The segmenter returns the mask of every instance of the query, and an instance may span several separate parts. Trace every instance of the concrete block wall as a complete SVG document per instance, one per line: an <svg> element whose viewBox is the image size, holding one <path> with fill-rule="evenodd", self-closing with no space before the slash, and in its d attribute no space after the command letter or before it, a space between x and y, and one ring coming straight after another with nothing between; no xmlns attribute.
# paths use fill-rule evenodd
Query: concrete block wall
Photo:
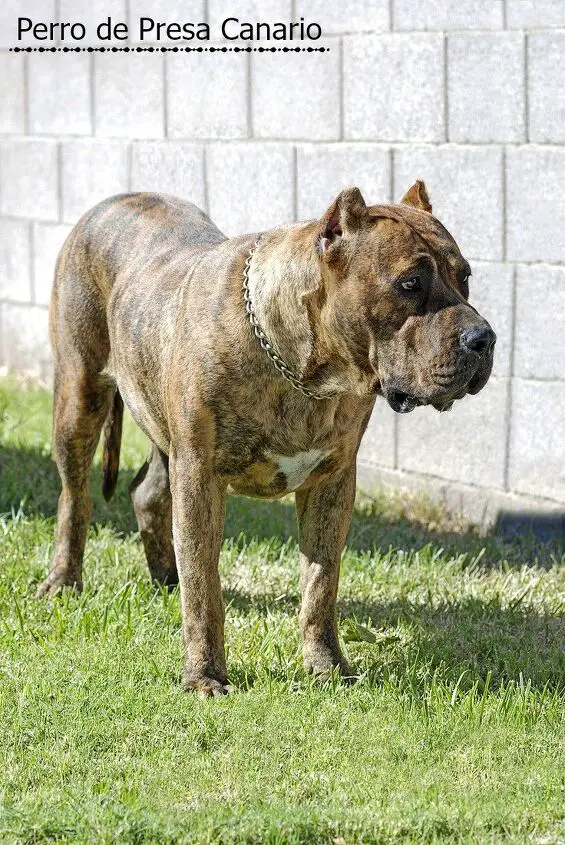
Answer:
<svg viewBox="0 0 565 845"><path fill-rule="evenodd" d="M427 489L481 519L490 519L502 508L563 510L565 503L565 147L565 0L344 0L336 6L315 0L302 7L291 0L241 0L231 12L244 20L316 20L322 25L324 54L70 54L10 54L17 13L41 19L79 20L92 25L111 13L114 20L134 21L142 13L164 21L208 20L215 27L227 12L218 0L5 0L0 9L0 352L3 365L48 377L47 306L55 257L65 236L82 212L107 195L129 189L163 190L188 198L205 208L227 234L270 227L287 221L321 215L340 188L357 183L370 202L397 200L416 178L425 178L436 214L454 234L473 268L471 300L489 317L500 338L492 381L478 397L465 399L447 416L423 408L401 419L380 401L361 450L360 478Z"/></svg>

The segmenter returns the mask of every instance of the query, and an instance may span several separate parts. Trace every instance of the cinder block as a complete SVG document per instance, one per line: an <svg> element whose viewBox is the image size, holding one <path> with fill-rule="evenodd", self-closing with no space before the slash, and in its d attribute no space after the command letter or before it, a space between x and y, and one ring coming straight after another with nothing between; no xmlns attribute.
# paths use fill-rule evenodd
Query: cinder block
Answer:
<svg viewBox="0 0 565 845"><path fill-rule="evenodd" d="M503 25L503 14L504 0L443 0L439 2L435 0L421 0L417 2L413 0L394 0L394 28L400 30L439 30L462 29L500 29Z"/></svg>
<svg viewBox="0 0 565 845"><path fill-rule="evenodd" d="M510 142L521 141L525 138L524 115L524 36L518 33L466 34L451 34L448 39L449 121L449 140L461 142Z"/></svg>
<svg viewBox="0 0 565 845"><path fill-rule="evenodd" d="M565 27L565 5L562 0L507 0L507 28L532 28Z"/></svg>
<svg viewBox="0 0 565 845"><path fill-rule="evenodd" d="M344 38L344 131L346 139L359 139L393 141L441 141L445 139L443 78L444 74L443 39L440 34L412 35L353 36ZM316 94L320 97L320 84L316 78ZM328 93L324 86L323 99Z"/></svg>
<svg viewBox="0 0 565 845"><path fill-rule="evenodd" d="M10 53L0 53L0 101L2 105L0 109L0 133L24 133L25 127L24 56Z"/></svg>
<svg viewBox="0 0 565 845"><path fill-rule="evenodd" d="M528 94L529 116L529 140L536 142L565 143L565 87L562 83L563 70L565 63L565 33L541 33L528 36ZM564 20L565 26L565 2L563 2Z"/></svg>
<svg viewBox="0 0 565 845"><path fill-rule="evenodd" d="M563 421L565 417L565 381L534 381L515 379L512 386L512 416L510 440L509 481L510 489L517 492L546 497L565 503L565 440L563 436Z"/></svg>
<svg viewBox="0 0 565 845"><path fill-rule="evenodd" d="M53 282L57 257L62 246L72 227L64 224L55 225L36 223L33 230L33 246L34 252L33 256L34 278L34 302L41 305L48 305Z"/></svg>
<svg viewBox="0 0 565 845"><path fill-rule="evenodd" d="M163 87L164 57L160 54L110 54L95 55L95 97L96 135L130 138L143 138L162 137L164 133L164 102Z"/></svg>
<svg viewBox="0 0 565 845"><path fill-rule="evenodd" d="M237 7L228 7L223 0L208 0L208 13L212 39L223 40L222 23L228 18L237 18L240 23L249 22L253 24L259 22L274 23L278 21L285 23L299 19L299 14L294 18L292 14L292 0L239 0ZM252 42L234 41L234 45L260 46L272 46L275 44L260 42L256 45ZM308 22L315 20L308 7L308 13L301 12ZM228 35L237 28L236 24L228 24Z"/></svg>
<svg viewBox="0 0 565 845"><path fill-rule="evenodd" d="M324 47L330 51L325 53L251 54L253 135L259 138L331 140L340 138L340 113L339 48L336 41L315 41L315 47Z"/></svg>
<svg viewBox="0 0 565 845"><path fill-rule="evenodd" d="M239 143L235 144L212 144L207 149L207 170L210 216L219 227L229 235L247 232L255 232L291 222L293 218L293 179L292 175L293 153L291 147L280 144Z"/></svg>
<svg viewBox="0 0 565 845"><path fill-rule="evenodd" d="M128 151L126 143L118 142L89 140L67 142L63 144L62 161L63 218L65 222L73 223L93 205L105 198L128 189Z"/></svg>
<svg viewBox="0 0 565 845"><path fill-rule="evenodd" d="M565 314L565 268L544 265L530 265L517 267L515 358L515 372L517 376L524 378L557 379L565 380L565 333L555 320L562 321Z"/></svg>
<svg viewBox="0 0 565 845"><path fill-rule="evenodd" d="M514 269L510 264L473 262L472 267L472 276L470 280L470 302L485 319L489 321L497 336L497 342L494 355L493 376L504 377L511 375L512 334Z"/></svg>
<svg viewBox="0 0 565 845"><path fill-rule="evenodd" d="M304 219L321 216L341 189L355 185L360 189L368 205L390 200L390 154L387 149L370 144L313 144L300 146L297 151L297 183L298 219Z"/></svg>
<svg viewBox="0 0 565 845"><path fill-rule="evenodd" d="M100 24L105 23L110 16L113 25L120 23L128 23L126 11L126 0L60 0L60 20L72 22L76 21L83 23L86 29L86 35L80 46L94 45L101 46L112 44L116 46L126 46L129 41L120 39L100 40L97 36L97 29ZM71 42L65 41L66 44Z"/></svg>
<svg viewBox="0 0 565 845"><path fill-rule="evenodd" d="M434 213L448 229L457 242L466 259L502 260L503 203L502 192L502 151L498 148L485 146L473 147L446 145L439 147L415 147L394 150L394 184L395 200L399 199L418 177L425 181L430 195Z"/></svg>
<svg viewBox="0 0 565 845"><path fill-rule="evenodd" d="M196 24L200 22L206 22L205 5L205 0L130 0L129 4L130 38L133 43L152 44L156 42L156 31L149 32L144 35L143 42L140 38L140 19L144 17L152 19L155 23L178 23L182 25L187 22L192 22ZM190 46L197 45L202 42L186 42L181 40L167 41L163 34L161 34L158 44L169 43L179 45Z"/></svg>
<svg viewBox="0 0 565 845"><path fill-rule="evenodd" d="M168 118L167 133L170 137L198 139L203 138L243 138L248 136L247 67L246 54L237 55L229 54L167 54L167 112Z"/></svg>
<svg viewBox="0 0 565 845"><path fill-rule="evenodd" d="M565 149L548 149L532 147L508 148L506 185L507 199L507 255L509 260L522 261L565 261L565 204L563 200L565 193Z"/></svg>
<svg viewBox="0 0 565 845"><path fill-rule="evenodd" d="M173 194L187 199L204 209L206 202L206 195L204 183L204 149L202 145L179 142L144 142L134 143L132 151L132 176L131 189L137 191L155 191Z"/></svg>
<svg viewBox="0 0 565 845"><path fill-rule="evenodd" d="M369 466L383 466L389 468L394 468L395 458L395 413L388 405L384 399L377 398L373 412L361 444L358 455L359 462Z"/></svg>
<svg viewBox="0 0 565 845"><path fill-rule="evenodd" d="M20 302L29 302L31 298L30 271L30 223L23 221L0 219L0 298Z"/></svg>
<svg viewBox="0 0 565 845"><path fill-rule="evenodd" d="M390 28L389 11L389 4L388 0L345 0L331 7L327 4L326 0L309 0L305 17L308 22L313 21L319 23L324 34L372 32L386 31Z"/></svg>
<svg viewBox="0 0 565 845"><path fill-rule="evenodd" d="M48 380L51 368L51 355L48 334L48 309L35 306L29 306L4 303L1 308L4 356L4 363L10 371L25 373Z"/></svg>
<svg viewBox="0 0 565 845"><path fill-rule="evenodd" d="M398 439L399 467L405 471L424 473L484 487L502 488L504 484L504 467L506 436L506 418L508 410L508 380L491 378L485 388L476 396L467 396L455 403L450 413L439 413L431 408L417 408L414 412L399 419Z"/></svg>
<svg viewBox="0 0 565 845"><path fill-rule="evenodd" d="M55 0L3 0L0 4L0 49L18 46L52 46L53 42L45 40L36 40L28 34L24 34L21 40L18 40L18 17L28 17L35 23L56 21Z"/></svg>
<svg viewBox="0 0 565 845"><path fill-rule="evenodd" d="M0 141L0 183L2 187L0 194L0 212L4 214L38 219L57 220L59 211L58 189L57 185L58 177L57 145L55 141L25 138Z"/></svg>
<svg viewBox="0 0 565 845"><path fill-rule="evenodd" d="M90 57L86 54L33 54L28 57L29 81L28 85L29 97L29 124L31 133L46 134L86 135L91 133L90 72Z"/></svg>

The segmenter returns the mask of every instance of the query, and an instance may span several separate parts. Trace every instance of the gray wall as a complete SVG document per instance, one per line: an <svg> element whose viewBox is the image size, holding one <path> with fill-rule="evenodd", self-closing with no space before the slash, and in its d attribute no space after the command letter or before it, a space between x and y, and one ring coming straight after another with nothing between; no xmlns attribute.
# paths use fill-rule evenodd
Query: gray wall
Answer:
<svg viewBox="0 0 565 845"><path fill-rule="evenodd" d="M330 52L310 55L110 54L9 54L16 16L98 22L111 13L115 21L149 14L161 20L220 20L229 12L243 19L291 20L292 0L222 3L126 0L33 0L4 0L0 10L0 285L2 362L12 369L49 373L46 311L55 256L65 235L82 212L105 195L128 189L158 189L183 195L204 207L229 235L321 214L341 186L358 184L369 202L397 200L416 177L425 178L436 213L453 233L473 267L472 301L488 316L500 337L493 379L479 397L466 399L447 416L420 409L403 419L379 402L362 451L362 478L422 487L469 509L476 518L490 516L500 507L553 507L565 502L565 101L565 0L344 0L337 4L311 0L293 12L321 22Z"/></svg>

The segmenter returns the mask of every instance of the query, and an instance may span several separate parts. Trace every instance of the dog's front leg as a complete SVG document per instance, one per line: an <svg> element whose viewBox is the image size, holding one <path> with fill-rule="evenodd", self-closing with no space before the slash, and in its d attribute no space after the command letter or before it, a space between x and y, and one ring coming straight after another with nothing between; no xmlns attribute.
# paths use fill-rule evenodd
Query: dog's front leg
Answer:
<svg viewBox="0 0 565 845"><path fill-rule="evenodd" d="M172 499L174 547L180 584L183 641L185 650L184 665L184 682L187 689L194 689L204 696L221 695L229 691L224 650L224 613L218 567L224 520L226 487L209 468L207 462L196 452L188 448L175 455L172 450L169 463Z"/></svg>
<svg viewBox="0 0 565 845"><path fill-rule="evenodd" d="M350 523L355 495L356 469L354 464L345 472L306 491L296 493L296 507L299 529L302 601L299 619L303 643L304 659L307 670L323 677L328 675L333 667L338 667L343 675L351 675L339 645L336 618L336 601L341 553Z"/></svg>

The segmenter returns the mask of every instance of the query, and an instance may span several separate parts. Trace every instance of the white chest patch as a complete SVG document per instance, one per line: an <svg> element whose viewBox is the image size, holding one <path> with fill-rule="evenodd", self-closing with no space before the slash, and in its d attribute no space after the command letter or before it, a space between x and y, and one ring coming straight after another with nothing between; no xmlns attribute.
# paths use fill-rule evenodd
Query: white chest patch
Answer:
<svg viewBox="0 0 565 845"><path fill-rule="evenodd" d="M267 453L268 458L277 464L279 472L285 475L287 483L287 488L290 492L301 486L313 471L330 452L315 449L298 453L292 456L284 456L271 453Z"/></svg>

